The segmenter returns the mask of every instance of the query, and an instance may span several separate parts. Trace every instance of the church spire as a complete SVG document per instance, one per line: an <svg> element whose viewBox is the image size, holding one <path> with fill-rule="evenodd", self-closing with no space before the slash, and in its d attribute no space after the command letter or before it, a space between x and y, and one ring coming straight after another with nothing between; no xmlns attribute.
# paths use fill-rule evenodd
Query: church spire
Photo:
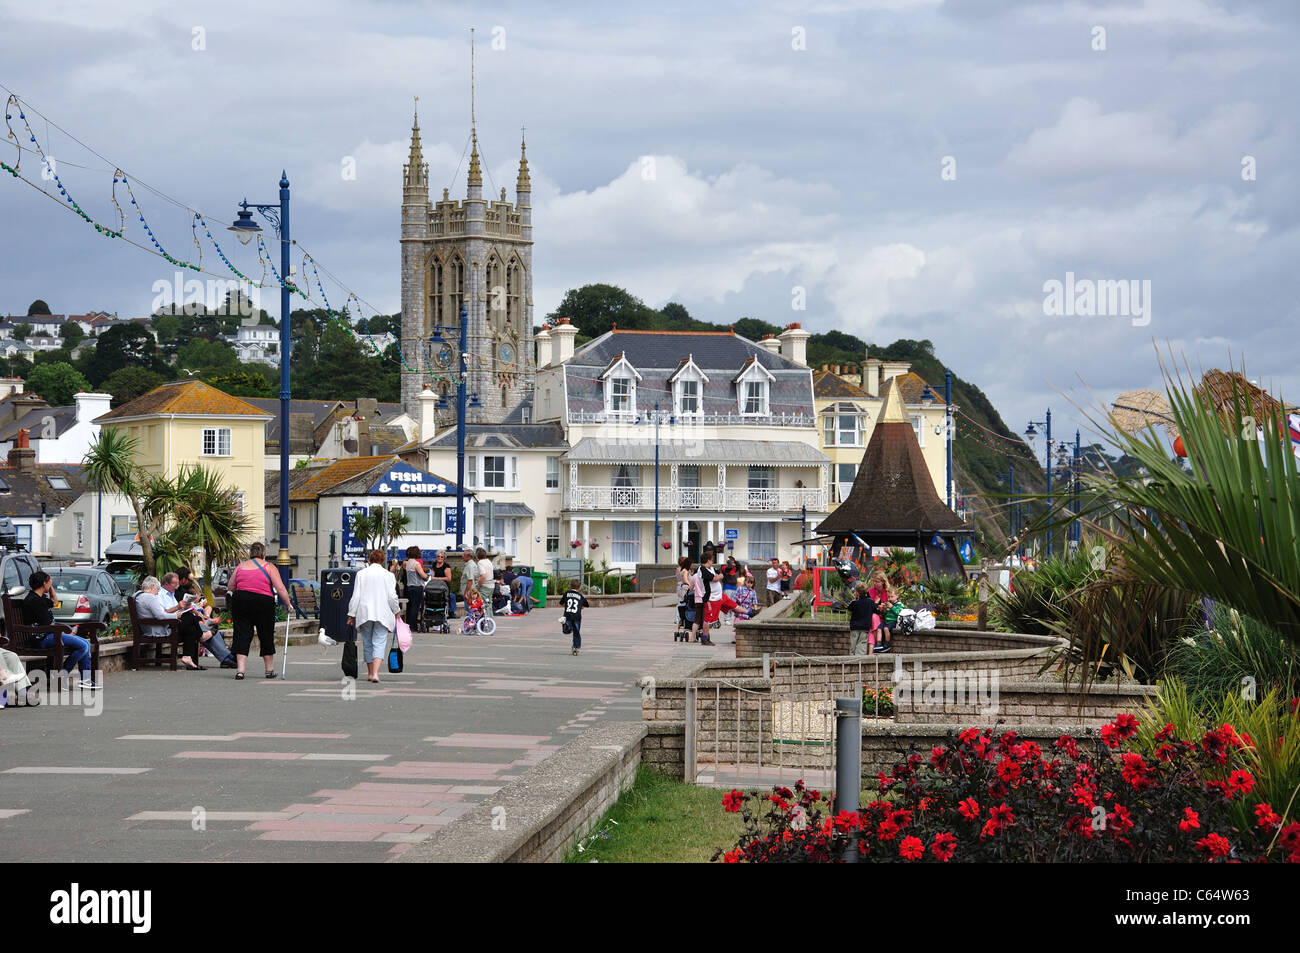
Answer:
<svg viewBox="0 0 1300 953"><path fill-rule="evenodd" d="M482 186L482 176L477 141L476 130L472 134L472 150L468 174L468 186L471 188Z"/></svg>
<svg viewBox="0 0 1300 953"><path fill-rule="evenodd" d="M528 163L526 155L526 142L522 137L521 132L521 156L516 187L517 192L531 192L531 184Z"/></svg>
<svg viewBox="0 0 1300 953"><path fill-rule="evenodd" d="M405 188L416 194L423 193L427 203L427 166L423 160L418 121L418 95L415 99L415 110L412 129L408 162L404 168L404 182Z"/></svg>

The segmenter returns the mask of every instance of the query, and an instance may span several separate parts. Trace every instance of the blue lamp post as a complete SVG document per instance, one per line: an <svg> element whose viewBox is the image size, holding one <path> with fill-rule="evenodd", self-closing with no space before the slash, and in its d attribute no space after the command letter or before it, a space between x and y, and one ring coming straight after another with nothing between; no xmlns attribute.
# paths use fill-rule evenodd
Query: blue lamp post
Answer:
<svg viewBox="0 0 1300 953"><path fill-rule="evenodd" d="M1035 427L1045 427L1046 445L1046 484L1047 506L1049 515L1053 507L1052 484L1053 459L1052 455L1054 442L1051 427L1051 412L1049 408L1046 412L1046 418L1044 422L1038 422L1030 421L1024 434L1031 447L1038 432ZM1047 534L1046 553L1048 559L1053 555L1053 537L1050 527Z"/></svg>
<svg viewBox="0 0 1300 953"><path fill-rule="evenodd" d="M282 170L278 204L250 204L245 200L241 202L237 219L229 228L245 246L263 230L253 219L251 210L255 210L270 222L281 245L280 396L280 463L279 548L276 560L282 579L287 587L291 571L288 546L289 506L289 483L288 479L290 382L290 247L290 185L286 173Z"/></svg>
<svg viewBox="0 0 1300 953"><path fill-rule="evenodd" d="M463 549L465 530L465 507L464 503L466 426L467 407L477 408L482 406L476 393L471 398L467 393L467 309L463 304L460 311L459 350L454 359L459 369L457 376L457 506L456 545L458 550ZM442 343L442 325L436 325L433 331L431 342ZM438 409L446 409L446 401L440 398Z"/></svg>

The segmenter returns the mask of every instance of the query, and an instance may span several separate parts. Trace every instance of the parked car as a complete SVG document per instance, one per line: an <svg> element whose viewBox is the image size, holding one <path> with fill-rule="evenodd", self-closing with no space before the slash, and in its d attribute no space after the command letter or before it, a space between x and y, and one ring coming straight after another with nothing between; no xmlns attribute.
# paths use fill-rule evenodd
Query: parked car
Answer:
<svg viewBox="0 0 1300 953"><path fill-rule="evenodd" d="M227 595L227 587L232 570L231 568L218 568L213 572L212 583L213 607L223 612L228 610Z"/></svg>
<svg viewBox="0 0 1300 953"><path fill-rule="evenodd" d="M0 549L0 581L11 596L21 599L26 593L30 576L41 567L30 553L13 549ZM0 546L9 543L0 524ZM3 625L3 607L0 603L0 632ZM8 518L0 519L0 523L9 523Z"/></svg>
<svg viewBox="0 0 1300 953"><path fill-rule="evenodd" d="M124 603L124 592L110 573L101 567L67 567L49 569L58 602L54 611L56 621L69 623L98 622L110 624L113 616Z"/></svg>

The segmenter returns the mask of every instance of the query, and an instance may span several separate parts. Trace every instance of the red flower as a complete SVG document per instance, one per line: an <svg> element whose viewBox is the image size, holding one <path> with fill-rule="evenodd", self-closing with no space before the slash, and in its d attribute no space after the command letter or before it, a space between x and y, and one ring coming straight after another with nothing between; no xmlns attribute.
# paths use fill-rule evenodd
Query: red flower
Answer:
<svg viewBox="0 0 1300 953"><path fill-rule="evenodd" d="M1278 842L1285 849L1289 851L1300 851L1300 822L1293 822L1282 829L1279 835Z"/></svg>
<svg viewBox="0 0 1300 953"><path fill-rule="evenodd" d="M1171 762L1177 754L1177 749L1172 745L1167 743L1163 743L1156 749L1155 754L1156 758L1165 762Z"/></svg>
<svg viewBox="0 0 1300 953"><path fill-rule="evenodd" d="M951 833L939 833L934 839L930 848L932 855L937 859L943 862L949 862L955 853L956 839Z"/></svg>
<svg viewBox="0 0 1300 953"><path fill-rule="evenodd" d="M1198 813L1188 806L1183 812L1183 818L1179 823L1180 830L1186 833L1194 829L1199 829L1199 817Z"/></svg>
<svg viewBox="0 0 1300 953"><path fill-rule="evenodd" d="M743 849L737 848L725 853L723 857L723 863L739 863L744 857Z"/></svg>
<svg viewBox="0 0 1300 953"><path fill-rule="evenodd" d="M1006 758L997 765L997 773L1000 779L1004 782L1015 786L1021 775L1021 768L1019 764Z"/></svg>
<svg viewBox="0 0 1300 953"><path fill-rule="evenodd" d="M1248 795L1253 788L1255 780L1249 771L1243 770L1234 770L1227 780L1228 788L1235 794L1239 794L1243 796Z"/></svg>
<svg viewBox="0 0 1300 953"><path fill-rule="evenodd" d="M1211 833L1196 843L1197 848L1211 857L1220 857L1225 856L1231 851L1231 845L1225 838L1216 833Z"/></svg>
<svg viewBox="0 0 1300 953"><path fill-rule="evenodd" d="M788 812L791 808L791 804L776 794L772 794L769 799L777 808Z"/></svg>
<svg viewBox="0 0 1300 953"><path fill-rule="evenodd" d="M1139 791L1150 783L1147 778L1148 767L1140 754L1133 752L1127 752L1122 757L1122 764L1121 775L1126 782Z"/></svg>
<svg viewBox="0 0 1300 953"><path fill-rule="evenodd" d="M911 811L907 810L900 810L892 812L889 816L889 822L898 826L900 830L907 827L911 823L913 815Z"/></svg>
<svg viewBox="0 0 1300 953"><path fill-rule="evenodd" d="M1134 715L1126 713L1120 713L1116 718L1114 724L1120 736L1123 740L1127 740L1135 736L1138 730L1138 721Z"/></svg>
<svg viewBox="0 0 1300 953"><path fill-rule="evenodd" d="M1107 815L1108 826L1118 835L1128 831L1133 828L1134 823L1128 810L1121 805L1115 804L1113 813Z"/></svg>
<svg viewBox="0 0 1300 953"><path fill-rule="evenodd" d="M1000 828L996 821L990 820L986 822L981 831L981 838L986 839L995 834Z"/></svg>
<svg viewBox="0 0 1300 953"><path fill-rule="evenodd" d="M1005 802L1000 805L990 810L990 815L993 821L1000 826L1013 824L1014 820L1014 815L1012 809Z"/></svg>
<svg viewBox="0 0 1300 953"><path fill-rule="evenodd" d="M1263 802L1255 806L1254 812L1257 818L1257 823L1259 827L1265 831L1269 831L1277 827L1281 822L1281 818L1273 810L1269 804Z"/></svg>
<svg viewBox="0 0 1300 953"><path fill-rule="evenodd" d="M978 803L974 798L969 797L959 802L958 807L959 811L964 818L968 820L972 820L979 816L980 807Z"/></svg>
<svg viewBox="0 0 1300 953"><path fill-rule="evenodd" d="M880 823L878 827L878 839L884 841L892 840L896 838L900 832L900 827L892 820L885 820Z"/></svg>
<svg viewBox="0 0 1300 953"><path fill-rule="evenodd" d="M908 836L901 841L899 850L900 856L911 861L919 860L924 854L924 844L920 839L914 836Z"/></svg>
<svg viewBox="0 0 1300 953"><path fill-rule="evenodd" d="M840 811L833 819L833 825L835 829L845 833L850 832L858 828L859 824L859 818L856 813L845 811Z"/></svg>
<svg viewBox="0 0 1300 953"><path fill-rule="evenodd" d="M946 753L946 749L942 746L937 746L932 749L930 761L935 768L940 766Z"/></svg>
<svg viewBox="0 0 1300 953"><path fill-rule="evenodd" d="M1100 732L1101 739L1107 746L1112 748L1116 747L1119 743L1118 731L1113 724L1106 724L1101 727Z"/></svg>
<svg viewBox="0 0 1300 953"><path fill-rule="evenodd" d="M979 728L973 727L962 731L959 735L959 741L963 744L972 744L980 735Z"/></svg>
<svg viewBox="0 0 1300 953"><path fill-rule="evenodd" d="M739 811L743 804L745 797L743 793L737 789L733 789L732 791L724 795L723 802L724 810L728 813L735 813Z"/></svg>
<svg viewBox="0 0 1300 953"><path fill-rule="evenodd" d="M1078 756L1078 748L1076 740L1071 735L1063 735L1054 743L1053 747L1064 752L1069 757L1073 760L1077 760Z"/></svg>
<svg viewBox="0 0 1300 953"><path fill-rule="evenodd" d="M1174 724L1166 724L1160 731L1155 734L1154 740L1158 742L1163 742L1168 740L1174 736L1175 728Z"/></svg>

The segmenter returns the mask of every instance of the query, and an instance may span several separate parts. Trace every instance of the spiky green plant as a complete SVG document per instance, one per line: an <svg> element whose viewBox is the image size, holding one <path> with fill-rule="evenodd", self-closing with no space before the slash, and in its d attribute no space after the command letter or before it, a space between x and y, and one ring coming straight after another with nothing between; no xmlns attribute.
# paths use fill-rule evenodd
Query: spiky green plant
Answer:
<svg viewBox="0 0 1300 953"><path fill-rule="evenodd" d="M131 505L136 516L142 553L144 575L152 575L156 572L153 548L154 525L146 518L141 498L150 477L137 464L138 449L136 441L125 432L112 427L104 427L83 458L84 474L89 486L100 491L121 494Z"/></svg>
<svg viewBox="0 0 1300 953"><path fill-rule="evenodd" d="M1181 679L1199 703L1248 688L1259 693L1276 688L1289 697L1300 695L1300 650L1268 626L1221 605L1215 605L1208 626L1174 642L1169 651L1165 672Z"/></svg>

